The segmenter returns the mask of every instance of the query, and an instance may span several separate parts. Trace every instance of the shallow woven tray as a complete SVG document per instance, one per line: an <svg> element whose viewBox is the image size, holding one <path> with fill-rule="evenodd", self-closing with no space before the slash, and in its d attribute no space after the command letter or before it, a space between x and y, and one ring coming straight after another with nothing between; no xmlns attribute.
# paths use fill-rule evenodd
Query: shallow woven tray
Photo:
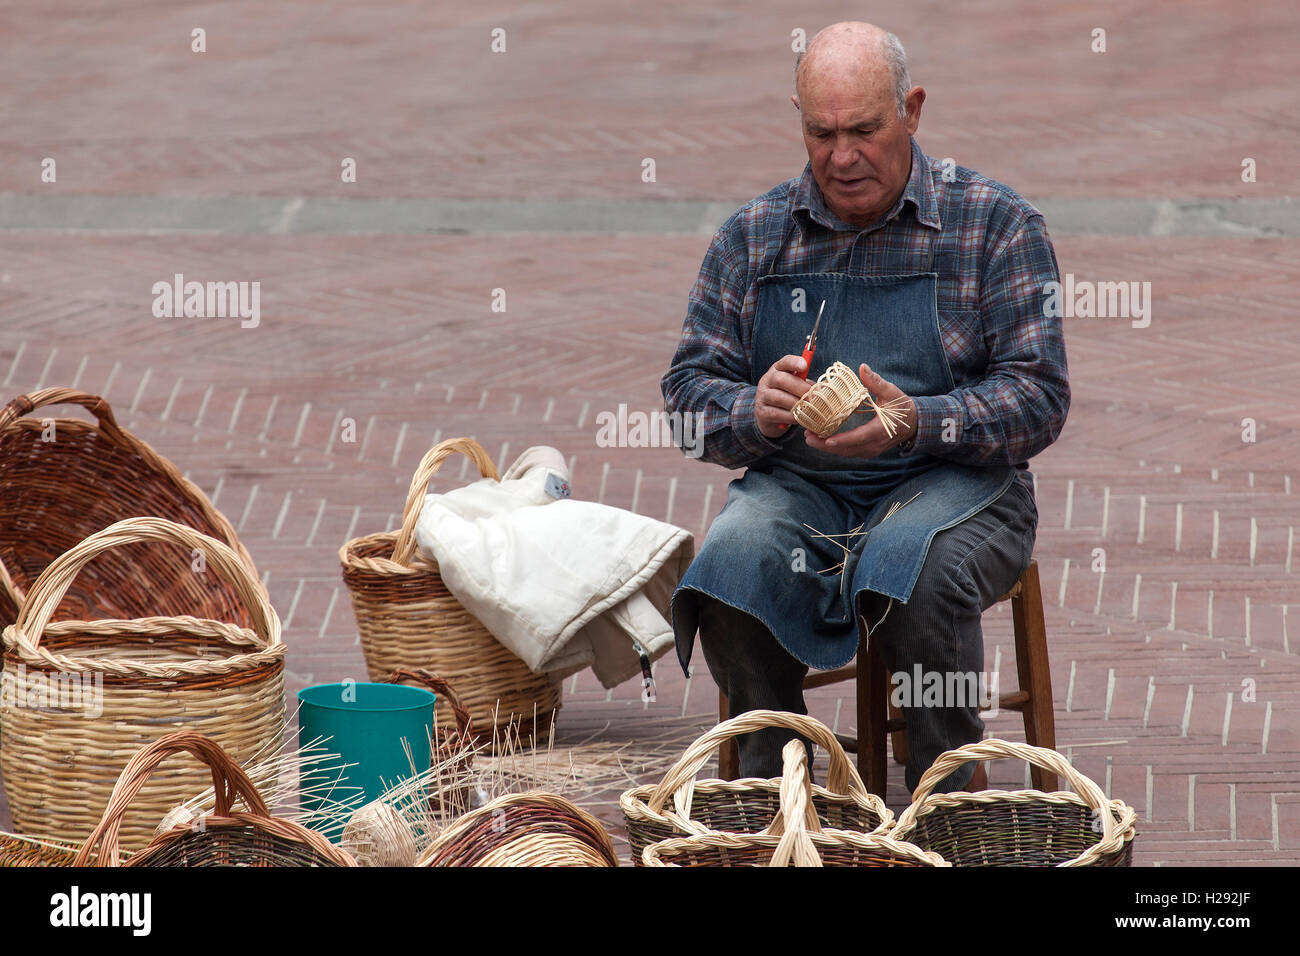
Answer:
<svg viewBox="0 0 1300 956"><path fill-rule="evenodd" d="M184 478L175 465L116 423L111 407L103 398L68 388L49 388L13 398L0 412L0 627L11 625L27 592L49 563L90 535L124 518L143 515L161 517L188 525L225 543L252 565L232 526L196 485ZM235 588L218 576L176 575L175 568L185 557L180 551L157 545L128 546L98 558L73 583L53 619L89 620L187 614L249 626L253 623ZM43 406L77 403L96 415L97 424L75 419L44 419L23 417Z"/></svg>

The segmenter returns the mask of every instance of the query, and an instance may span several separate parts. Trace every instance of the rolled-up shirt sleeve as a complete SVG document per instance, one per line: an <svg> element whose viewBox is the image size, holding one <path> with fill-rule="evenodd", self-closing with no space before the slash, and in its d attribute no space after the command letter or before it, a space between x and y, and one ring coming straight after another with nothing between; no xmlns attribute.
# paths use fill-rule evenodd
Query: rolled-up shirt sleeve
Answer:
<svg viewBox="0 0 1300 956"><path fill-rule="evenodd" d="M738 213L715 234L690 294L682 334L670 368L660 380L667 412L694 416L702 459L731 468L744 467L781 447L781 443L767 438L759 431L755 411L756 387L750 383L751 369L750 352L753 302L748 301L751 286L747 256L742 264L733 247L739 245L743 256L743 240L735 236Z"/></svg>
<svg viewBox="0 0 1300 956"><path fill-rule="evenodd" d="M1019 464L1036 455L1058 438L1071 401L1061 318L1047 315L1044 306L1047 283L1059 280L1059 267L1041 214L1025 216L994 240L987 252L980 285L979 312L989 361L982 380L938 396L914 396L919 420L913 451L968 464Z"/></svg>

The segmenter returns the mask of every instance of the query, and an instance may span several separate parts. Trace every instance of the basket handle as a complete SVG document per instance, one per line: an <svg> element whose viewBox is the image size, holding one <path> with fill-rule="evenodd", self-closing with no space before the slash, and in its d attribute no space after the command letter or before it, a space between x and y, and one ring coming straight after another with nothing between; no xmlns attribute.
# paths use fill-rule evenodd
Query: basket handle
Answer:
<svg viewBox="0 0 1300 956"><path fill-rule="evenodd" d="M82 568L101 553L129 544L146 541L160 541L177 544L201 551L205 559L233 584L252 617L255 632L267 649L281 643L280 622L270 605L266 590L248 563L227 545L188 526L161 518L141 516L121 520L89 536L51 562L32 585L13 625L15 631L26 636L34 649L38 647L45 629L73 581Z"/></svg>
<svg viewBox="0 0 1300 956"><path fill-rule="evenodd" d="M813 718L788 712L759 709L751 711L718 724L691 744L648 797L647 806L653 812L660 814L670 797L674 797L680 815L688 819L696 775L717 747L734 737L757 730L773 727L782 727L793 730L809 738L826 750L830 759L826 789L841 796L853 790L864 793L866 788L858 772L829 728Z"/></svg>
<svg viewBox="0 0 1300 956"><path fill-rule="evenodd" d="M175 753L188 752L209 767L212 777L216 816L229 817L234 796L238 796L253 816L268 818L270 813L255 786L245 772L215 741L194 731L179 731L165 735L137 752L123 770L111 794L102 818L83 844L71 866L88 866L98 843L103 842L99 858L102 866L119 867L119 833L123 815L160 763Z"/></svg>
<svg viewBox="0 0 1300 956"><path fill-rule="evenodd" d="M484 449L473 438L461 437L446 440L433 447L422 459L412 479L402 517L401 526L394 545L392 560L399 564L408 565L415 551L415 528L430 481L446 459L458 451L472 460L478 469L481 477L499 479L499 473Z"/></svg>
<svg viewBox="0 0 1300 956"><path fill-rule="evenodd" d="M454 714L458 733L462 740L468 740L471 734L472 716L450 684L443 678L425 668L412 669L398 668L383 683L396 684L410 680L419 682L447 700Z"/></svg>
<svg viewBox="0 0 1300 956"><path fill-rule="evenodd" d="M968 762L1004 758L1018 758L1064 777L1075 791L1093 811L1094 817L1100 816L1103 829L1102 840L1106 843L1111 842L1121 822L1115 819L1116 810L1096 783L1076 770L1064 756L1055 750L991 738L978 742L965 745L941 754L923 775L912 797L912 802L900 816L891 832L895 834L907 832L914 826L921 804L933 791L934 787L954 770Z"/></svg>
<svg viewBox="0 0 1300 956"><path fill-rule="evenodd" d="M823 861L808 834L823 832L812 801L812 785L807 762L807 753L801 741L792 738L783 749L783 771L779 792L780 809L767 831L769 835L780 836L780 841L774 851L769 866L786 867L792 864L801 867L823 867Z"/></svg>
<svg viewBox="0 0 1300 956"><path fill-rule="evenodd" d="M126 434L117 423L110 405L103 397L66 387L51 387L15 397L0 410L0 429L6 428L15 421L46 405L69 404L81 405L97 418L100 430L118 444L130 448L134 447Z"/></svg>

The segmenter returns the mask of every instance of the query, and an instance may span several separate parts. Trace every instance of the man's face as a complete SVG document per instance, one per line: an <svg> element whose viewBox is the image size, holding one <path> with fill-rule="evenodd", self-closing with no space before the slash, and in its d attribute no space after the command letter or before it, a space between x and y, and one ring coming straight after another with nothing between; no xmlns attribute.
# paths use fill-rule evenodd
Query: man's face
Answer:
<svg viewBox="0 0 1300 956"><path fill-rule="evenodd" d="M917 86L908 93L906 118L898 117L892 84L887 68L864 75L811 74L804 77L797 105L801 107L803 135L813 174L831 210L843 221L863 228L887 213L902 192L910 175L911 156L910 137L917 128L925 91Z"/></svg>

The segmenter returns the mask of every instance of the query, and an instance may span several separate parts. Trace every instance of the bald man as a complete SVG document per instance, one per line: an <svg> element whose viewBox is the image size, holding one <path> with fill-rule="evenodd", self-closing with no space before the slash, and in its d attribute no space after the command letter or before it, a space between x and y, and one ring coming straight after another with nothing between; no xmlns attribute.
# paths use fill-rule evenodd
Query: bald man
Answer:
<svg viewBox="0 0 1300 956"><path fill-rule="evenodd" d="M796 64L796 106L809 161L802 174L746 204L717 230L691 293L681 340L662 385L668 411L702 415L702 458L746 473L730 484L727 501L672 600L679 661L688 672L697 630L708 667L735 715L759 707L807 714L801 685L809 670L842 667L856 654L860 629L882 653L909 731L908 790L942 751L982 738L978 691L987 694L980 614L1013 586L1030 561L1038 518L1027 460L1056 440L1067 414L1070 396L1061 323L1042 308L1045 284L1060 279L1055 254L1040 213L1011 189L952 161L927 157L914 139L926 93L911 85L904 49L895 36L867 23L837 23L816 35ZM853 415L835 434L822 439L796 425L791 408L836 360L854 368L877 402L899 410L903 422L895 428L868 412ZM771 728L739 739L741 776L776 777L790 732ZM939 791L983 788L984 770L968 763L942 781ZM799 355L825 302L810 369Z"/></svg>

